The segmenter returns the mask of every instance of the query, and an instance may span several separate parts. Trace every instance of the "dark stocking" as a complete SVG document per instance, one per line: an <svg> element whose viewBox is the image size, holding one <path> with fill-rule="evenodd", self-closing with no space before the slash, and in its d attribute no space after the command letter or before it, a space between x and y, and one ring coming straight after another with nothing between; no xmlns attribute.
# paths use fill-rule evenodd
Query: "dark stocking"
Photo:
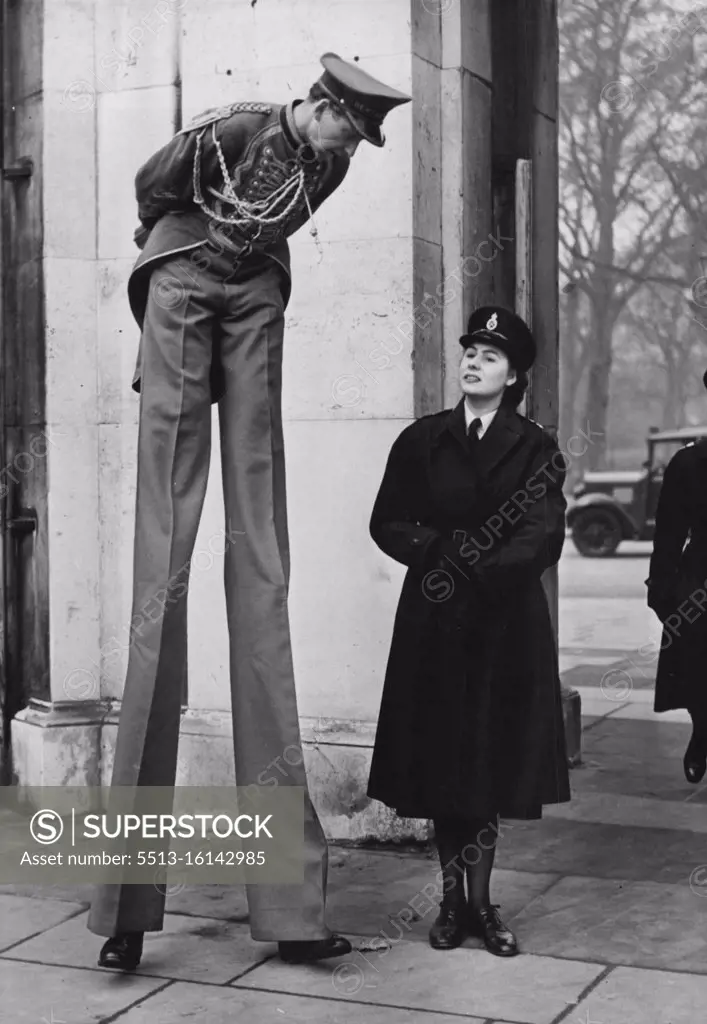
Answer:
<svg viewBox="0 0 707 1024"><path fill-rule="evenodd" d="M476 910L490 906L490 880L495 857L497 834L497 820L478 819L468 822L465 829L463 852L463 859L466 869L468 896L469 905Z"/></svg>
<svg viewBox="0 0 707 1024"><path fill-rule="evenodd" d="M464 903L464 866L461 855L464 842L464 828L456 821L452 819L435 819L433 823L435 832L435 840L442 870L444 899L446 903Z"/></svg>

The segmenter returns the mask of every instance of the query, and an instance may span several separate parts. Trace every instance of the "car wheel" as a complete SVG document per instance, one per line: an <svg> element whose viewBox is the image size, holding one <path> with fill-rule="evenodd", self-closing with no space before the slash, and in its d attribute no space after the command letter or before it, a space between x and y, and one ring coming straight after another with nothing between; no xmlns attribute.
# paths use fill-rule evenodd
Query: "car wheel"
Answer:
<svg viewBox="0 0 707 1024"><path fill-rule="evenodd" d="M572 539L579 553L585 557L610 557L614 555L622 539L622 531L621 526L616 516L606 509L588 509L577 514L574 520L572 528Z"/></svg>

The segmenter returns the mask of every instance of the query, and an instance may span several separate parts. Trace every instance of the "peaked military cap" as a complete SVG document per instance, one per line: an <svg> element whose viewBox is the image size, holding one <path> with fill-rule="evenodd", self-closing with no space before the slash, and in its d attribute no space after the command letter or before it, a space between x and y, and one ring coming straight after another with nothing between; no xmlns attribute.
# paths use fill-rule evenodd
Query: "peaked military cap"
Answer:
<svg viewBox="0 0 707 1024"><path fill-rule="evenodd" d="M375 146L383 147L385 140L381 127L385 117L394 107L412 101L410 97L386 85L369 74L357 65L345 61L335 53L325 53L320 59L325 70L317 83L322 90L338 107L361 136Z"/></svg>
<svg viewBox="0 0 707 1024"><path fill-rule="evenodd" d="M493 345L505 353L514 369L520 372L526 372L532 366L536 356L536 346L532 333L523 319L512 311L500 306L483 306L474 311L468 320L467 333L458 340L465 349L475 344L484 342Z"/></svg>

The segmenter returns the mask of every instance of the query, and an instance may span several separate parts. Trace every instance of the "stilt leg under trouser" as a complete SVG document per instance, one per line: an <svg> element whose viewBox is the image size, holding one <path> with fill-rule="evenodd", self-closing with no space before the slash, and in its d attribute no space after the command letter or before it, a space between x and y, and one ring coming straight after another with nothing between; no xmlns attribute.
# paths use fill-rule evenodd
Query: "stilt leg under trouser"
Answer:
<svg viewBox="0 0 707 1024"><path fill-rule="evenodd" d="M236 777L239 787L265 781L277 761L279 785L305 786L304 884L292 886L247 885L252 938L260 940L315 940L329 936L324 918L328 844L308 796L301 749L287 606L289 559L280 396L284 311L277 264L245 282L226 278L215 255L208 270L196 272L184 257L165 262L153 272L142 340L142 378L139 426L132 635L112 779L113 785L172 786L175 780L182 688L187 662L187 579L206 490L211 442L210 364L215 344L226 377L226 392L219 406L225 509L225 582L230 648L230 673ZM97 888L87 927L108 937L119 932L160 930L163 925L165 890L149 885L110 885ZM301 755L283 759L283 752L297 748Z"/></svg>

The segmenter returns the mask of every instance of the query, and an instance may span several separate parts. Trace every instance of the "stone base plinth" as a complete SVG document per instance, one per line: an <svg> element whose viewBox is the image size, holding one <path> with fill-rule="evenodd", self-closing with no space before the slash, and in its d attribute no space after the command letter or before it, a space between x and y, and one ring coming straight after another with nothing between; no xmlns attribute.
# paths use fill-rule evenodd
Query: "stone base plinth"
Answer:
<svg viewBox="0 0 707 1024"><path fill-rule="evenodd" d="M29 787L58 786L97 786L101 785L100 760L100 740L103 721L109 710L108 706L100 703L71 701L52 705L33 703L18 713L11 725L13 783Z"/></svg>

